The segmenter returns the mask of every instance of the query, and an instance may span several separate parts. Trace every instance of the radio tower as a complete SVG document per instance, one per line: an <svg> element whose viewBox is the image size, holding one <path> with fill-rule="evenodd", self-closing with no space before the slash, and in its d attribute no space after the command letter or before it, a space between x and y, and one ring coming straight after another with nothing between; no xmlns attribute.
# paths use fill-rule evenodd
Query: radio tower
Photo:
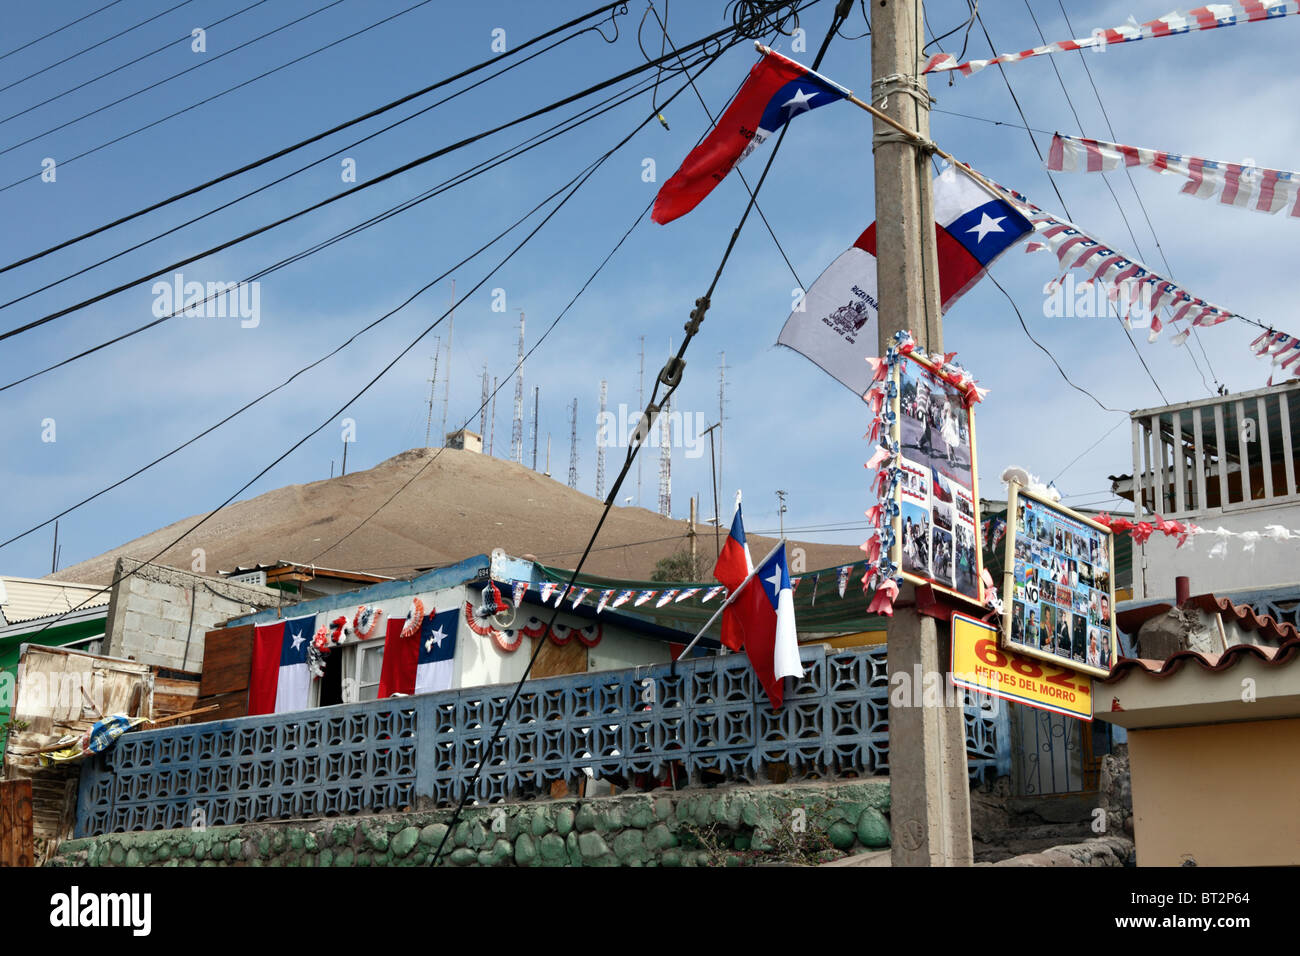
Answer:
<svg viewBox="0 0 1300 956"><path fill-rule="evenodd" d="M718 482L719 486L726 487L722 477L723 469L723 439L725 415L725 391L726 379L725 350L720 353L719 388L719 410L717 448L717 462Z"/></svg>
<svg viewBox="0 0 1300 956"><path fill-rule="evenodd" d="M670 402L665 402L660 410L661 426L661 438L659 481L659 512L662 516L671 517L671 439Z"/></svg>
<svg viewBox="0 0 1300 956"><path fill-rule="evenodd" d="M433 375L429 380L431 387L431 391L428 406L428 415L426 429L426 437L425 448L430 447L431 428L433 407L436 391L438 359L440 351L440 337L435 338L435 354L433 357Z"/></svg>
<svg viewBox="0 0 1300 956"><path fill-rule="evenodd" d="M539 414L539 406L540 386L534 386L534 410L532 424L532 467L535 472L537 470L538 444Z"/></svg>
<svg viewBox="0 0 1300 956"><path fill-rule="evenodd" d="M578 402L576 396L572 403L571 424L571 446L568 479L568 487L577 489L578 479L577 421L577 414Z"/></svg>
<svg viewBox="0 0 1300 956"><path fill-rule="evenodd" d="M496 397L498 386L498 379L494 375L493 382L491 419L491 424L489 440L489 449L488 453L490 457L494 455L494 442L496 415L495 413Z"/></svg>
<svg viewBox="0 0 1300 956"><path fill-rule="evenodd" d="M645 407L644 392L644 336L640 336L640 364L638 388L638 412L643 411ZM642 455L638 452L637 459L637 506L641 506L642 476Z"/></svg>
<svg viewBox="0 0 1300 956"><path fill-rule="evenodd" d="M596 497L602 501L605 497L605 442L598 437L604 432L598 430L597 449L596 482ZM604 426L607 403L607 381L602 379L600 387L599 410L599 420L602 430Z"/></svg>
<svg viewBox="0 0 1300 956"><path fill-rule="evenodd" d="M482 390L480 414L480 438L485 437L487 430L487 421L488 407L490 396L488 384L488 371L486 363L485 363L482 375Z"/></svg>
<svg viewBox="0 0 1300 956"><path fill-rule="evenodd" d="M518 463L522 463L523 447L523 400L524 396L523 367L525 352L524 336L525 322L523 311L521 313L520 322L517 367L517 376L514 400L514 413L512 431L511 459Z"/></svg>
<svg viewBox="0 0 1300 956"><path fill-rule="evenodd" d="M455 278L451 279L451 302L449 316L448 343L446 365L444 372L444 390L442 424L443 444L445 444L448 415L452 350L454 334L454 312L456 303L455 292Z"/></svg>

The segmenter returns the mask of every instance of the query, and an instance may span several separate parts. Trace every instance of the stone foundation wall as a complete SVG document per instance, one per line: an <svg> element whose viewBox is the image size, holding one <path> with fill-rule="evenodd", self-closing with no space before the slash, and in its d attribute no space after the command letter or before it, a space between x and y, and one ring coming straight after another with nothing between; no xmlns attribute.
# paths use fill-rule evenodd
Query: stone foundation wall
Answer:
<svg viewBox="0 0 1300 956"><path fill-rule="evenodd" d="M742 787L468 808L448 839L440 864L456 866L738 866L762 864L812 865L889 845L889 783L885 778L848 783ZM49 866L427 866L447 831L450 812L439 811L138 833L116 834L63 842Z"/></svg>

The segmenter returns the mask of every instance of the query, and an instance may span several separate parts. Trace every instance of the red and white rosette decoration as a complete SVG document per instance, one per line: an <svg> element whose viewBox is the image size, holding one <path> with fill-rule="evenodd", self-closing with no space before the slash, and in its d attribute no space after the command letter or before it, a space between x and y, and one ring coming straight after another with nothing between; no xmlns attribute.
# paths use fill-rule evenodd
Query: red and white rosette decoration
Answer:
<svg viewBox="0 0 1300 956"><path fill-rule="evenodd" d="M399 635L403 638L410 638L418 636L425 616L425 608L423 602L417 597L413 597L403 628Z"/></svg>
<svg viewBox="0 0 1300 956"><path fill-rule="evenodd" d="M544 622L535 617L530 617L526 625L519 629L523 634L531 638L538 638L543 636L546 632L546 626Z"/></svg>
<svg viewBox="0 0 1300 956"><path fill-rule="evenodd" d="M375 635L384 615L383 611L370 605L361 605L357 610L353 618L352 627L356 637L361 642L369 639Z"/></svg>
<svg viewBox="0 0 1300 956"><path fill-rule="evenodd" d="M551 627L548 635L551 642L557 646L565 646L572 640L574 633L574 629L564 624L557 623Z"/></svg>
<svg viewBox="0 0 1300 956"><path fill-rule="evenodd" d="M520 648L524 635L520 629L513 629L502 632L493 628L491 634L494 643L502 652L511 653Z"/></svg>
<svg viewBox="0 0 1300 956"><path fill-rule="evenodd" d="M593 648L599 644L603 636L603 624L599 621L581 628L574 628L572 632L583 645L589 648Z"/></svg>

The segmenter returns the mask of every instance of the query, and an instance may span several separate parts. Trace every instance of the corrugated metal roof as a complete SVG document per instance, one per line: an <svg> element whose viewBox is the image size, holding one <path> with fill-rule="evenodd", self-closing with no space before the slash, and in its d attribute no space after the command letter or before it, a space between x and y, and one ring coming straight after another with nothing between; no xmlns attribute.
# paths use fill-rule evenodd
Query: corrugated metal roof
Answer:
<svg viewBox="0 0 1300 956"><path fill-rule="evenodd" d="M8 623L16 623L64 613L79 606L92 607L107 605L110 597L109 591L93 585L72 584L46 579L31 579L7 576L0 576L0 610Z"/></svg>

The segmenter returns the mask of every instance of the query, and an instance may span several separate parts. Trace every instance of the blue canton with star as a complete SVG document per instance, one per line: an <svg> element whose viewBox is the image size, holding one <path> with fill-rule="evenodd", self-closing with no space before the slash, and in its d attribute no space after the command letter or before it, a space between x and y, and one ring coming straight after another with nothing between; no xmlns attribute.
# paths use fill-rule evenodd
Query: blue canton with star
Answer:
<svg viewBox="0 0 1300 956"><path fill-rule="evenodd" d="M772 97L763 113L759 124L759 128L770 133L775 131L796 115L844 98L843 94L809 78L801 78L789 82L779 89Z"/></svg>

